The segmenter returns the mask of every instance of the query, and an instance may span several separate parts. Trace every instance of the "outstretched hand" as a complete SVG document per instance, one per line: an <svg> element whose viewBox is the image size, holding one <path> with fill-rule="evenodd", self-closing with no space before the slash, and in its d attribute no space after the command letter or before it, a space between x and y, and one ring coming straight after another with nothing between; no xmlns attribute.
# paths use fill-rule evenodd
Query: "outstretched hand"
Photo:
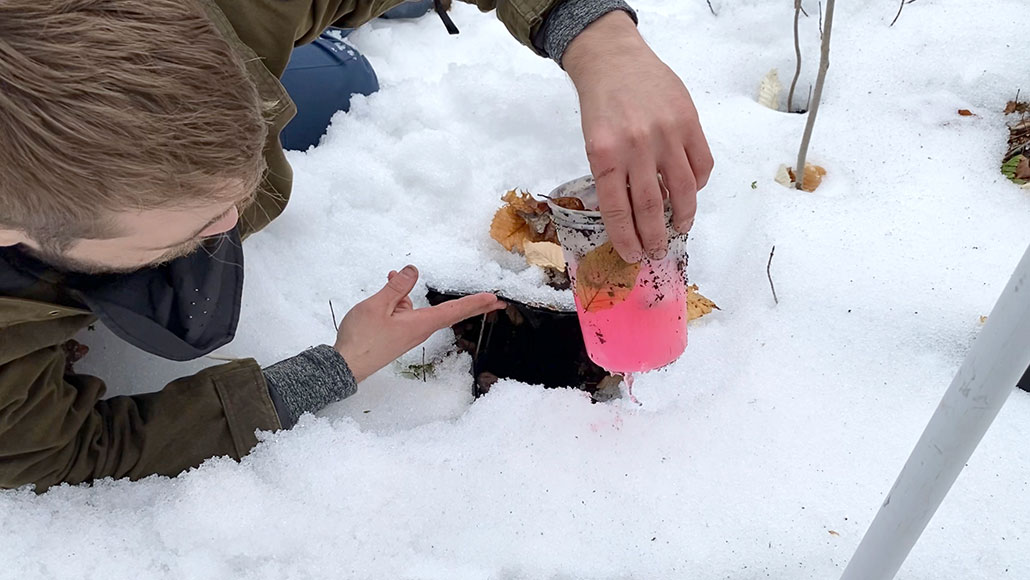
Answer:
<svg viewBox="0 0 1030 580"><path fill-rule="evenodd" d="M391 271L386 286L374 295L353 307L341 321L334 349L343 356L358 383L427 339L438 330L449 327L465 319L504 308L506 304L492 294L486 293L472 295L431 307L415 309L409 296L418 279L419 273L415 267L408 265L399 272Z"/></svg>
<svg viewBox="0 0 1030 580"><path fill-rule="evenodd" d="M583 128L589 162L596 181L601 213L615 249L626 261L637 262L644 256L659 260L666 255L668 239L664 209L664 198L670 199L675 229L685 233L692 226L697 206L696 193L707 184L714 162L689 93L681 80L649 49L626 12L616 11L606 15L589 26L570 43L561 61L575 84L580 97Z"/></svg>

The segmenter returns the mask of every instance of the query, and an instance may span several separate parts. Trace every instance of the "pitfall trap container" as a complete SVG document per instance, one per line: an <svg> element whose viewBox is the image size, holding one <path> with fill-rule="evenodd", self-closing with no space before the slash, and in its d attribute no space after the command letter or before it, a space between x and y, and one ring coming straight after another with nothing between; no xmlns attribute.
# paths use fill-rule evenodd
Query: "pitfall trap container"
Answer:
<svg viewBox="0 0 1030 580"><path fill-rule="evenodd" d="M569 270L579 323L589 357L599 366L613 373L623 374L647 371L662 367L674 361L684 352L687 342L686 235L676 233L671 226L671 212L668 212L669 252L663 260L644 259L635 265L625 262L614 249L603 223L593 177L587 176L559 186L548 196L551 213ZM563 207L556 199L577 197L586 209L580 210Z"/></svg>

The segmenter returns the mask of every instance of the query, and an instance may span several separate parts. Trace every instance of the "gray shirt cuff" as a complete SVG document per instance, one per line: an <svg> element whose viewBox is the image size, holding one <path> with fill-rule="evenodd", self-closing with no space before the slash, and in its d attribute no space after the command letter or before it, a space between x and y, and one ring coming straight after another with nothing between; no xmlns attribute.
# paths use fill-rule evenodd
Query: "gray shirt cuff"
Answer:
<svg viewBox="0 0 1030 580"><path fill-rule="evenodd" d="M564 54L570 42L592 23L612 11L621 10L627 12L634 22L638 22L636 13L624 0L565 0L551 11L533 39L534 45L561 66Z"/></svg>
<svg viewBox="0 0 1030 580"><path fill-rule="evenodd" d="M269 389L269 393L284 429L292 428L304 413L315 412L332 403L353 395L357 389L357 382L342 356L329 345L320 345L270 366L262 371Z"/></svg>

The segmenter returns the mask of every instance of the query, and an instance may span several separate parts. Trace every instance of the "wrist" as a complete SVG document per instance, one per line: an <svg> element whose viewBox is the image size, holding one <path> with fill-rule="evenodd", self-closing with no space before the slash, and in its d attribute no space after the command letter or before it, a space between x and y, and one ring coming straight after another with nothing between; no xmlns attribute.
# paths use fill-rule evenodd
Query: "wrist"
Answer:
<svg viewBox="0 0 1030 580"><path fill-rule="evenodd" d="M369 369L367 363L370 353L362 349L360 345L353 345L341 341L337 341L333 348L344 360L354 376L356 383L361 383L379 369Z"/></svg>
<svg viewBox="0 0 1030 580"><path fill-rule="evenodd" d="M588 78L593 71L606 69L612 57L627 55L642 50L650 50L639 33L632 17L626 11L616 10L606 14L589 25L570 42L563 55L562 65L578 88L580 83Z"/></svg>

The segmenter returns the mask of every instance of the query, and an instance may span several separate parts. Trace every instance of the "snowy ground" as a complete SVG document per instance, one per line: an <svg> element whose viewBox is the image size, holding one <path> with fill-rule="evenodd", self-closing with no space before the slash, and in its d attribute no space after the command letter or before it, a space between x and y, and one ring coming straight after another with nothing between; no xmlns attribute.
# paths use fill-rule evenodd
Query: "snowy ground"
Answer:
<svg viewBox="0 0 1030 580"><path fill-rule="evenodd" d="M471 405L467 356L448 356L427 383L406 379L392 366L363 384L359 394L286 433L271 434L243 464L217 458L180 477L58 488L39 498L27 491L0 493L0 578L335 578L488 579L557 578L826 579L839 575L1030 239L1030 195L1002 179L997 169L1006 136L1001 108L1028 79L1018 75L1030 49L1022 0L967 2L922 1L909 5L892 29L897 1L841 2L834 30L833 62L810 158L830 172L817 194L790 191L772 182L778 164L793 162L805 118L764 109L753 101L759 80L773 66L789 81L793 61L791 1L714 1L718 18L699 0L636 0L644 36L690 86L717 160L716 174L702 196L691 248L691 277L724 309L691 326L689 350L677 364L637 380L640 408L626 401L593 406L581 393L505 382ZM517 185L539 193L587 172L574 91L559 69L509 40L501 24L465 5L453 14L463 34L448 38L438 20L377 22L350 37L380 73L383 90L337 118L322 147L290 156L298 173L295 193L287 214L249 242L248 279L240 338L222 353L270 363L334 336L326 301L341 311L381 287L388 269L415 262L435 284L525 291L538 280L488 238L488 222L502 192ZM1019 391L1011 399L901 572L903 580L1030 578L1030 397ZM190 366L157 362L95 336L91 361L116 392L149 391ZM802 21L806 61L802 95L814 78L818 34L815 15ZM779 306L774 305L764 269L772 245ZM450 338L445 331L427 343L428 357L443 356Z"/></svg>

